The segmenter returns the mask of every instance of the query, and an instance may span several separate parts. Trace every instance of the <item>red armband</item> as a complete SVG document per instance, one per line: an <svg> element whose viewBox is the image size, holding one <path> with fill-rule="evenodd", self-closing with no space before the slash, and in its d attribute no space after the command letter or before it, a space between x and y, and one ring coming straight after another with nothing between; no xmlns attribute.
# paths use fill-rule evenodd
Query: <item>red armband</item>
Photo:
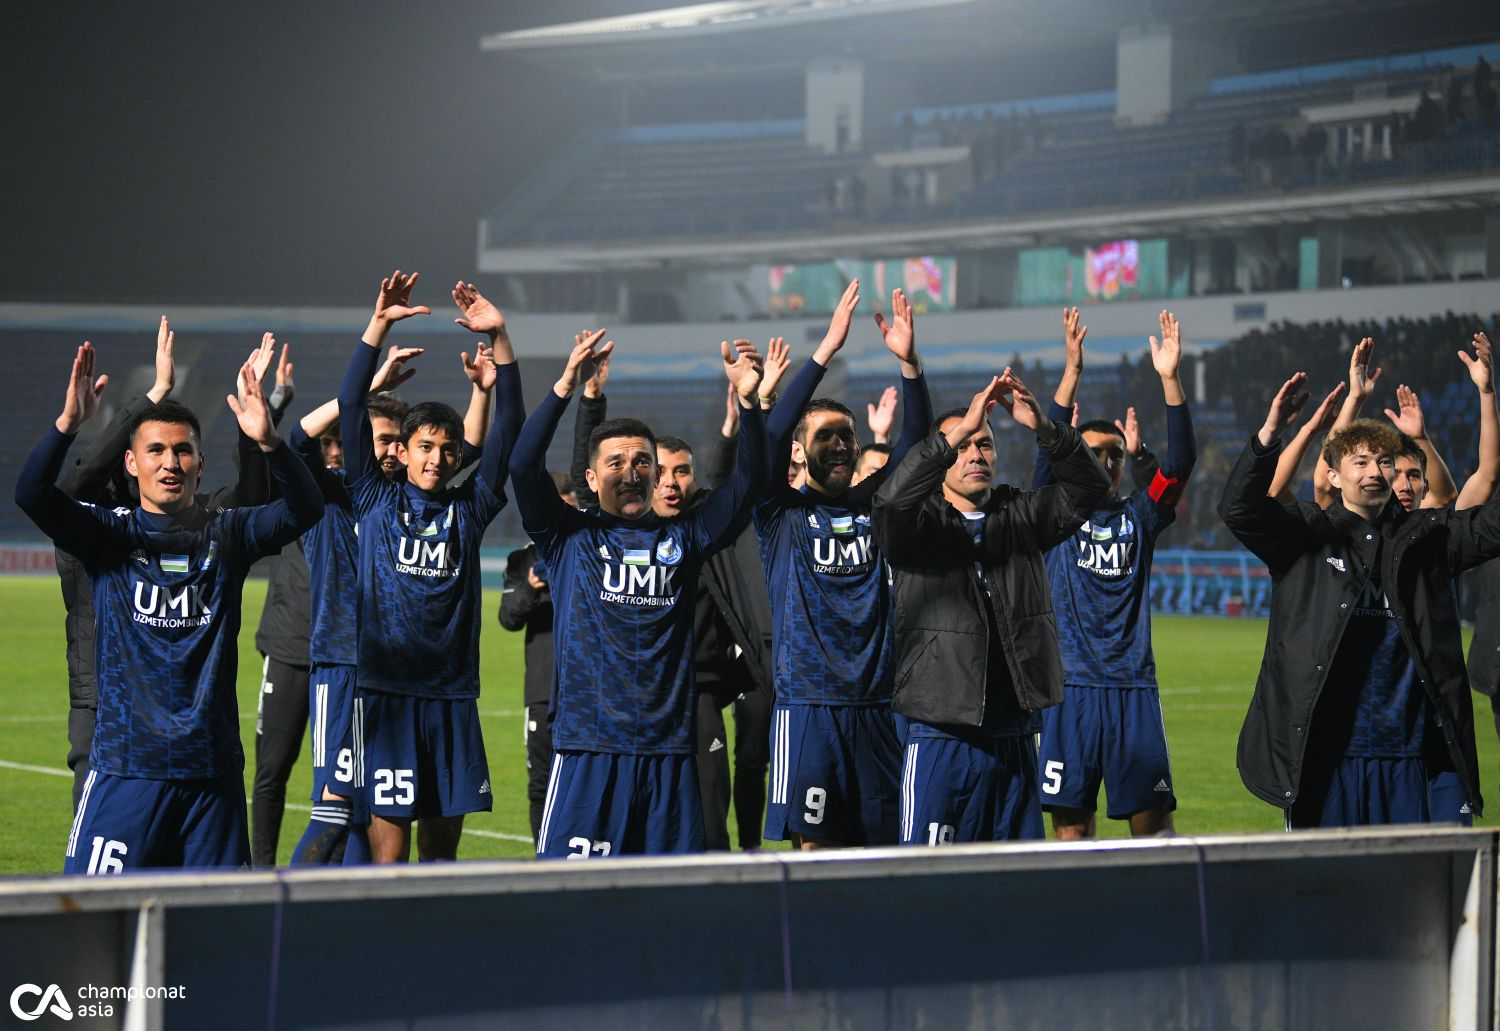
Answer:
<svg viewBox="0 0 1500 1031"><path fill-rule="evenodd" d="M1153 501L1159 504L1175 506L1180 499L1185 485L1185 480L1177 478L1169 478L1158 469L1148 489L1148 494Z"/></svg>

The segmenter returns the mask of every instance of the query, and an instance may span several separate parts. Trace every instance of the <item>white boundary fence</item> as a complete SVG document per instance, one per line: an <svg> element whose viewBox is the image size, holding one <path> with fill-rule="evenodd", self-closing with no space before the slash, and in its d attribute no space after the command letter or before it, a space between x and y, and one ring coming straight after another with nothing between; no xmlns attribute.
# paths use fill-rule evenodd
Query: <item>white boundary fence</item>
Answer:
<svg viewBox="0 0 1500 1031"><path fill-rule="evenodd" d="M418 1027L617 1028L913 1028L966 1029L1495 1028L1496 831L1448 828L1378 829L1080 844L1036 843L801 856L786 854L567 862L493 862L378 869L14 879L0 883L0 1000L29 983L16 1004L30 1011L53 983L76 1012L69 1027L188 1028ZM136 995L100 1018L99 987ZM0 1001L0 1019L36 1029L62 1024L48 1012L24 1024ZM182 997L147 998L180 984Z"/></svg>

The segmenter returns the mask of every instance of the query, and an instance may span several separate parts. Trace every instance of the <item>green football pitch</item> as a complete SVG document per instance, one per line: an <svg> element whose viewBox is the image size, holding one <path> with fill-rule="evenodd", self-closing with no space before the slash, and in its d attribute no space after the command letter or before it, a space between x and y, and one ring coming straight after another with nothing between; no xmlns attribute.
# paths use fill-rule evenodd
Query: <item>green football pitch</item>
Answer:
<svg viewBox="0 0 1500 1031"><path fill-rule="evenodd" d="M0 695L0 875L59 871L71 820L70 779L65 768L67 699L62 606L57 580L50 577L0 577L0 655L5 656L5 683ZM1254 683L1264 641L1265 621L1178 617L1155 618L1156 652L1179 804L1176 824L1186 834L1279 830L1281 812L1254 799L1241 785L1234 764L1236 735ZM504 632L495 620L498 592L485 596L486 623L481 645L482 694L480 700L494 796L494 812L469 816L460 848L460 858L522 858L531 856L523 742L521 635ZM254 724L261 665L252 640L264 597L265 581L251 580L246 584L244 625L240 640L239 704L247 761L253 765ZM281 834L280 859L286 861L306 821L310 779L306 746L288 785L288 807ZM1481 767L1490 792L1500 756L1485 699L1475 698ZM1121 836L1123 825L1101 819L1105 836ZM247 797L253 770L246 767Z"/></svg>

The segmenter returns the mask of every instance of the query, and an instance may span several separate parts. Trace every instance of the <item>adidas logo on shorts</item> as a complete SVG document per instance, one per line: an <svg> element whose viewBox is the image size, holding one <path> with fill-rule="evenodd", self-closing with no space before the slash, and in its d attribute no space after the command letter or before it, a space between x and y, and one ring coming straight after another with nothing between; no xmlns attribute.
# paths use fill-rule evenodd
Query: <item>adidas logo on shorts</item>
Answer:
<svg viewBox="0 0 1500 1031"><path fill-rule="evenodd" d="M488 779L485 779L479 789L478 793L482 795L491 793L490 783Z"/></svg>
<svg viewBox="0 0 1500 1031"><path fill-rule="evenodd" d="M711 753L723 750L725 747L724 741L716 737L711 742L708 751Z"/></svg>
<svg viewBox="0 0 1500 1031"><path fill-rule="evenodd" d="M1164 778L1158 781L1153 790L1156 792L1169 792L1172 790Z"/></svg>

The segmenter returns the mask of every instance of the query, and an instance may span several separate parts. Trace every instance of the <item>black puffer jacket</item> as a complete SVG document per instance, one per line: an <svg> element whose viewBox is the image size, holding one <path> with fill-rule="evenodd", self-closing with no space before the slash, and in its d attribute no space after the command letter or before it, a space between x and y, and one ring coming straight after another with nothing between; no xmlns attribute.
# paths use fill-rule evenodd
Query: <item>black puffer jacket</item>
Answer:
<svg viewBox="0 0 1500 1031"><path fill-rule="evenodd" d="M881 550L894 570L895 632L898 661L893 706L897 712L926 723L980 726L984 721L986 665L990 643L986 607L974 574L977 561L989 582L1016 699L1022 710L1036 711L1062 702L1063 678L1057 631L1043 553L1072 535L1109 491L1110 481L1071 426L1057 421L1055 441L1044 449L1053 466L1057 482L1028 492L1005 484L995 487L987 503L982 543L978 550L963 517L942 497L941 481L958 456L942 434L935 433L910 451L874 496L873 525Z"/></svg>
<svg viewBox="0 0 1500 1031"><path fill-rule="evenodd" d="M1349 620L1369 578L1372 562L1380 562L1380 580L1433 711L1434 720L1476 816L1482 811L1472 709L1453 580L1458 573L1500 553L1500 494L1483 506L1456 513L1453 509L1420 509L1407 513L1393 499L1373 525L1346 509L1338 498L1326 512L1306 502L1288 508L1266 496L1282 446L1262 448L1254 437L1231 472L1218 512L1232 533L1269 567L1273 588L1265 654L1238 745L1238 764L1242 780L1252 793L1275 806L1289 807L1299 795L1314 713Z"/></svg>

